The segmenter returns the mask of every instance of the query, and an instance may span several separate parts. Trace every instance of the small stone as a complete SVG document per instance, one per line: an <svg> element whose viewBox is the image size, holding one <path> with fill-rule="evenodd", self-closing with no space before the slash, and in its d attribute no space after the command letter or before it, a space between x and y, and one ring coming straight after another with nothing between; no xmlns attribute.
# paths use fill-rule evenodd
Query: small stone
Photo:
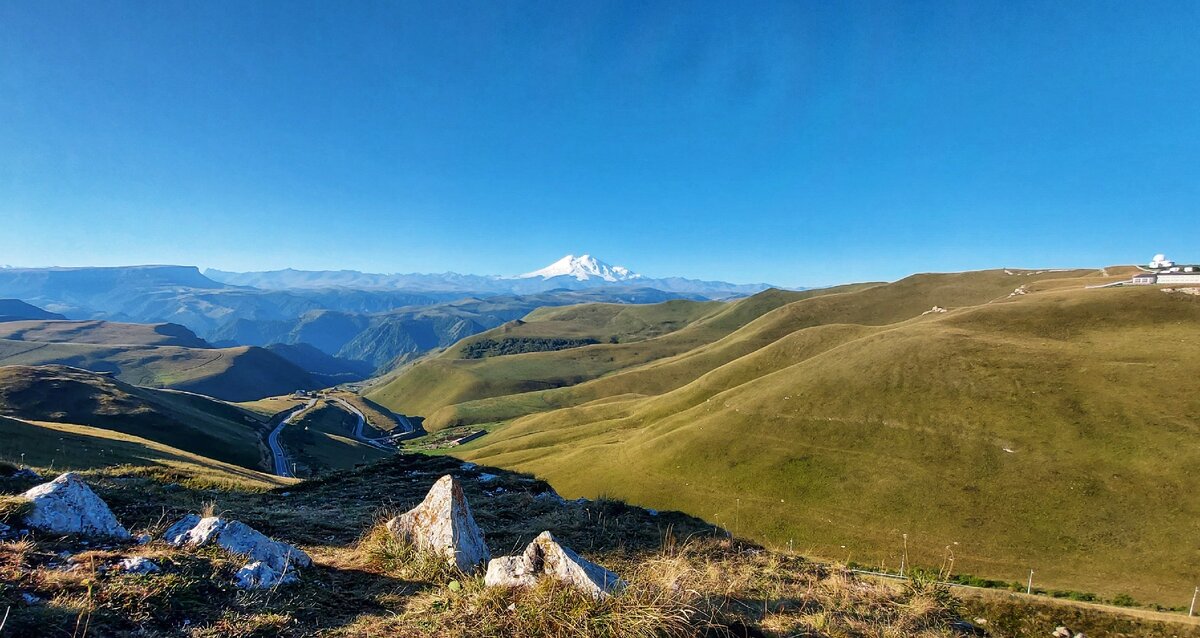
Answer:
<svg viewBox="0 0 1200 638"><path fill-rule="evenodd" d="M126 558L118 562L117 567L124 572L134 574L146 574L160 571L159 565L144 557L132 557Z"/></svg>
<svg viewBox="0 0 1200 638"><path fill-rule="evenodd" d="M482 473L478 475L477 480L481 483L488 483L496 480L500 477L498 475L487 473Z"/></svg>
<svg viewBox="0 0 1200 638"><path fill-rule="evenodd" d="M553 491L547 491L534 495L534 500L545 502L557 505L563 505L567 502L559 495Z"/></svg>
<svg viewBox="0 0 1200 638"><path fill-rule="evenodd" d="M21 479L40 480L41 478L37 473L27 468L23 468L14 473L10 478L17 479Z"/></svg>
<svg viewBox="0 0 1200 638"><path fill-rule="evenodd" d="M1053 638L1072 638L1072 633L1070 629L1064 626L1057 626L1052 635Z"/></svg>
<svg viewBox="0 0 1200 638"><path fill-rule="evenodd" d="M490 554L482 533L475 521L466 498L458 482L451 475L445 475L434 484L420 505L388 522L387 527L394 535L411 543L416 549L444 556L448 562L464 573L472 573L489 560Z"/></svg>
<svg viewBox="0 0 1200 638"><path fill-rule="evenodd" d="M26 592L22 592L21 596L23 601L28 605L36 605L42 603L42 598L30 593Z"/></svg>
<svg viewBox="0 0 1200 638"><path fill-rule="evenodd" d="M532 541L521 555L497 558L490 561L485 579L485 586L526 587L534 585L540 577L550 577L598 599L603 598L625 587L626 583L616 574L581 557L572 550L560 544L549 531L545 531Z"/></svg>
<svg viewBox="0 0 1200 638"><path fill-rule="evenodd" d="M245 589L257 589L268 588L292 583L298 580L294 572L290 570L283 572L274 569L266 563L261 561L255 561L243 566L235 575L235 581L238 587Z"/></svg>
<svg viewBox="0 0 1200 638"><path fill-rule="evenodd" d="M149 543L152 539L151 535L147 534L142 534L137 536L135 540L138 545L143 545Z"/></svg>
<svg viewBox="0 0 1200 638"><path fill-rule="evenodd" d="M25 518L26 524L37 529L57 533L103 536L128 539L130 534L117 520L105 502L91 490L77 474L68 472L47 483L39 485L25 492L22 496L33 502L33 509Z"/></svg>

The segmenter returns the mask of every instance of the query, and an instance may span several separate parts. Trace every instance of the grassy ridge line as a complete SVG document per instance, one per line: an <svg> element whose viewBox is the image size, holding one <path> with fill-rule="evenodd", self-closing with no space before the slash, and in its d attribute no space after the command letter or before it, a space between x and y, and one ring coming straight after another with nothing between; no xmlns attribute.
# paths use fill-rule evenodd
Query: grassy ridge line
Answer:
<svg viewBox="0 0 1200 638"><path fill-rule="evenodd" d="M196 394L136 387L107 376L62 366L0 366L0 412L26 420L66 422L106 429L146 439L202 456L252 469L266 469L268 459L261 439L265 426L262 416L239 407Z"/></svg>
<svg viewBox="0 0 1200 638"><path fill-rule="evenodd" d="M184 327L176 324L164 323L148 324L101 321L30 320L26 321L0 322L0 339L45 343L78 343L99 345L152 346L176 346L194 348L212 348L209 344Z"/></svg>
<svg viewBox="0 0 1200 638"><path fill-rule="evenodd" d="M443 407L429 416L426 428L434 430L449 426L514 418L528 414L586 403L602 397L629 393L658 394L677 388L707 372L765 346L797 330L830 323L876 325L885 325L920 315L934 306L955 307L980 304L1005 299L1019 287L1043 286L1051 288L1064 285L1079 286L1079 279L1095 276L1096 271L1013 271L995 270L963 273L915 275L891 284L864 284L812 291L800 298L752 317L744 323L730 322L724 325L737 329L704 345L639 366L629 365L608 376L563 388L485 398ZM746 320L745 309L731 303L730 309ZM511 362L499 362L495 365L509 364L514 375L522 373Z"/></svg>
<svg viewBox="0 0 1200 638"><path fill-rule="evenodd" d="M692 316L692 322L664 335L616 344L607 343L555 352L533 353L479 360L463 360L452 350L408 368L387 383L374 387L367 395L383 404L407 413L427 415L426 428L433 430L472 420L443 417L435 411L446 406L499 396L523 394L578 384L611 373L680 354L721 338L766 312L794 301L863 286L856 286L800 292L769 290L744 299L714 306L712 302L677 301L649 306L635 306L622 309L623 317L653 317L661 323L669 310L676 321ZM464 414L485 413L495 418L508 418L533 411L539 411L557 406L557 396L544 399L533 397L515 400L515 408L486 404L478 411L466 405ZM556 337L565 329L562 323L553 321L534 321L530 320L520 327L524 336ZM549 310L533 313L539 317L585 316L593 319L613 310L610 305L591 313L591 305L572 307L567 316ZM604 341L611 337L624 338L619 334L606 334L594 328L590 335ZM503 332L484 332L475 339L499 337ZM572 328L567 330L573 335L582 334Z"/></svg>
<svg viewBox="0 0 1200 638"><path fill-rule="evenodd" d="M20 420L8 417L0 417L0 459L61 471L94 469L122 465L137 468L170 481L182 480L201 485L215 485L241 489L268 489L289 484L293 481L208 458L143 438L109 430L81 425Z"/></svg>
<svg viewBox="0 0 1200 638"><path fill-rule="evenodd" d="M114 346L72 343L40 343L0 339L0 366L19 365L33 366L55 364L66 365L115 374L120 380L136 385L152 387L167 387L195 392L227 400L251 400L301 389L316 388L315 381L303 370L264 349L255 347L221 348L188 348L173 346Z"/></svg>
<svg viewBox="0 0 1200 638"><path fill-rule="evenodd" d="M468 458L536 472L571 496L605 492L653 507L676 507L730 525L739 517L744 532L777 545L791 540L824 556L838 556L840 546L894 564L901 529L920 544L913 557L936 562L945 545L960 542L964 570L1018 581L1033 563L1047 583L1114 594L1117 586L1153 601L1186 584L1189 559L1171 539L1196 528L1200 503L1182 487L1187 468L1200 459L1191 444L1200 403L1184 387L1160 387L1159 378L1194 378L1197 372L1196 300L1151 290L1072 291L1033 293L872 331L760 377L745 376L753 357L665 396L557 411L520 419L465 454Z"/></svg>

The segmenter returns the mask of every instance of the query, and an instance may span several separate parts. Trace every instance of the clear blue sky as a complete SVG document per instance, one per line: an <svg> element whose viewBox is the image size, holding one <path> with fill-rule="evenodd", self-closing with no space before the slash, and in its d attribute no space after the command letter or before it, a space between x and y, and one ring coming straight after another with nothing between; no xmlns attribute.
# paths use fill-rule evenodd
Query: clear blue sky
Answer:
<svg viewBox="0 0 1200 638"><path fill-rule="evenodd" d="M81 2L0 0L0 264L37 266L180 263L229 269L348 268L380 272L443 271L508 274L535 269L568 252L586 252L648 274L806 285L985 267L1100 265L1147 260L1154 251L1200 262L1200 2L787 2L775 3L559 2Z"/></svg>

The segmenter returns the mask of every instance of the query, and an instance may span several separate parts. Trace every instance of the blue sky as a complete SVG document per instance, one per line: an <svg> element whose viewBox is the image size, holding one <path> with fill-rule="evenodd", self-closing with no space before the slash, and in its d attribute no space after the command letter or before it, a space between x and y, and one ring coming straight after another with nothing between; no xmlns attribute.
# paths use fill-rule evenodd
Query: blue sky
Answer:
<svg viewBox="0 0 1200 638"><path fill-rule="evenodd" d="M0 264L37 266L181 263L232 269L298 268L508 274L535 269L569 252L587 252L646 274L807 285L986 267L1102 265L1146 260L1154 251L1200 262L1200 2L701 3L697 2L28 2L0 0Z"/></svg>

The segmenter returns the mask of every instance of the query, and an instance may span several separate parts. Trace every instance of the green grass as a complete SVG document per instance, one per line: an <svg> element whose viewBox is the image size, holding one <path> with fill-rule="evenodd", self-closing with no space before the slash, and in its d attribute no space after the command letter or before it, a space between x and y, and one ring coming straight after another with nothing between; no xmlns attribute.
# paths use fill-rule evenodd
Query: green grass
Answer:
<svg viewBox="0 0 1200 638"><path fill-rule="evenodd" d="M29 636L91 635L102 636L178 635L182 628L195 637L432 635L441 637L640 636L893 636L941 638L964 636L949 624L956 618L983 618L994 637L1046 636L1045 625L1061 619L1089 635L1104 635L1103 628L1120 628L1130 637L1198 635L1185 619L1143 620L1144 612L1021 600L986 601L983 607L935 582L921 581L907 585L855 576L836 564L822 564L733 541L705 522L674 512L651 513L613 500L564 506L533 497L547 487L533 478L490 468L464 471L454 459L404 455L352 472L339 472L280 490L214 491L193 485L171 486L142 474L110 470L85 472L85 478L130 531L157 533L184 513L210 509L305 550L315 563L300 572L300 583L270 591L244 592L231 586L233 572L245 561L217 549L172 548L159 540L143 545L85 545L78 539L36 534L18 541L0 542L0 604L11 608L4 635ZM457 475L494 556L511 554L546 529L578 553L617 572L630 583L624 593L597 601L549 581L526 591L483 587L480 577L453 573L382 534L379 523L419 502L434 481L446 472ZM103 568L129 555L147 556L163 568L157 575L133 576ZM27 485L0 479L0 498L21 492ZM68 571L59 566L63 551L84 567ZM23 593L38 595L47 602L31 606L21 601ZM483 485L477 475L485 469L499 478ZM1031 620L1017 618L1024 609Z"/></svg>
<svg viewBox="0 0 1200 638"><path fill-rule="evenodd" d="M197 348L170 346L117 345L20 341L0 339L0 366L66 365L112 374L123 381L134 385L185 390L233 401L243 401L287 393L297 389L314 389L317 384L309 374L274 354L258 347L215 348Z"/></svg>
<svg viewBox="0 0 1200 638"><path fill-rule="evenodd" d="M1200 494L1187 488L1189 471L1200 459L1195 442L1200 399L1185 381L1200 374L1200 343L1193 328L1200 319L1200 299L1148 289L1082 289L1107 279L1092 272L987 272L918 276L900 282L800 300L762 314L739 330L680 355L555 391L524 393L442 408L473 412L457 422L505 419L526 414L457 453L468 459L536 473L569 497L609 494L649 507L684 510L776 547L793 546L830 559L851 554L858 563L896 567L907 533L911 564L937 565L950 545L962 571L1000 580L1023 581L1032 567L1039 587L1094 592L1108 599L1125 591L1140 601L1169 604L1193 586L1195 555L1176 539L1200 533ZM950 313L921 315L934 304L952 309ZM521 379L520 354L506 370ZM1030 294L1009 296L1020 285Z"/></svg>
<svg viewBox="0 0 1200 638"><path fill-rule="evenodd" d="M154 441L206 457L252 469L268 469L264 439L267 426L262 416L220 401L192 394L136 387L107 376L60 366L26 367L0 367L0 413L29 420L70 423L107 429Z"/></svg>
<svg viewBox="0 0 1200 638"><path fill-rule="evenodd" d="M288 484L288 480L198 455L142 438L99 428L71 424L21 421L0 416L0 459L15 463L22 463L42 469L49 474L70 471L118 467L189 484L257 489L270 488Z"/></svg>
<svg viewBox="0 0 1200 638"><path fill-rule="evenodd" d="M44 343L74 343L108 345L177 346L193 348L210 348L208 344L185 327L175 324L148 324L99 321L39 321L0 322L0 339Z"/></svg>
<svg viewBox="0 0 1200 638"><path fill-rule="evenodd" d="M731 303L676 301L646 306L594 304L536 310L520 323L511 323L468 339L444 353L407 368L390 381L372 388L367 396L390 408L427 417L425 425L430 431L457 424L504 419L565 405L556 389L571 387L613 373L681 354L718 339L764 313L796 300L835 293L839 288L820 291L794 292L771 290ZM482 359L464 359L462 349L483 339L500 339L511 336L557 338L596 338L601 344L554 352L541 352ZM472 402L484 402L477 410Z"/></svg>

